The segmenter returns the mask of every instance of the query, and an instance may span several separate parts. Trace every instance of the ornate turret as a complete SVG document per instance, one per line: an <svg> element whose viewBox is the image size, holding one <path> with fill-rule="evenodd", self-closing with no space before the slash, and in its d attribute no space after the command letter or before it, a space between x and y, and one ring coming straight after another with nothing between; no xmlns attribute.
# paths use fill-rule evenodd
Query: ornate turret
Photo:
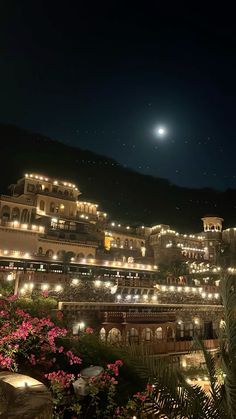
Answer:
<svg viewBox="0 0 236 419"><path fill-rule="evenodd" d="M222 241L222 228L223 218L217 216L211 215L209 215L202 218L204 230L205 240L206 247L209 259L213 262L215 262L216 258L217 250Z"/></svg>
<svg viewBox="0 0 236 419"><path fill-rule="evenodd" d="M204 232L209 232L207 231L214 232L222 232L222 228L223 218L215 216L206 216L202 218L204 228Z"/></svg>

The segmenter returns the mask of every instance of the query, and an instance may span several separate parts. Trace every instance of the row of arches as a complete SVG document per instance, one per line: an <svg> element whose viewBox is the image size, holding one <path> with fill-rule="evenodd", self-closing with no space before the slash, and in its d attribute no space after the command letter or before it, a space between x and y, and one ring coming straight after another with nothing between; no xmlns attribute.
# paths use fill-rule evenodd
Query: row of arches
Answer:
<svg viewBox="0 0 236 419"><path fill-rule="evenodd" d="M83 203L79 204L78 203L77 207L79 211L80 212L89 214L93 214L96 215L97 211L97 209L95 205L81 204Z"/></svg>
<svg viewBox="0 0 236 419"><path fill-rule="evenodd" d="M18 221L22 223L26 223L30 222L31 217L31 213L27 208L21 209L17 207L11 208L8 206L6 205L2 207L1 212L1 217L2 221L8 222L9 221Z"/></svg>
<svg viewBox="0 0 236 419"><path fill-rule="evenodd" d="M74 196L72 191L65 189L64 190L58 189L58 186L52 186L52 188L45 187L45 185L39 184L40 183L36 184L28 183L27 187L27 191L33 193L37 193L42 192L46 194L50 194L51 193L61 196L69 197L73 198Z"/></svg>
<svg viewBox="0 0 236 419"><path fill-rule="evenodd" d="M118 247L122 246L125 248L137 248L144 247L145 245L143 241L141 243L139 240L131 239L125 238L127 239L121 239L120 237L116 237L111 243L113 246L117 246Z"/></svg>
<svg viewBox="0 0 236 419"><path fill-rule="evenodd" d="M55 255L57 258L57 259L61 260L65 257L63 256L68 253L68 251L64 250L55 251L52 249L48 249L44 252L42 247L39 247L38 251L38 255L44 255L49 258L53 258ZM74 252L69 252L72 259L73 258L78 261L85 258L89 259L93 259L94 257L95 256L91 253L86 254L82 252L76 255Z"/></svg>
<svg viewBox="0 0 236 419"><path fill-rule="evenodd" d="M204 254L203 252L199 253L200 252L187 251L183 250L185 251L182 251L182 255L187 258L190 259L203 260L204 258Z"/></svg>
<svg viewBox="0 0 236 419"><path fill-rule="evenodd" d="M124 342L124 339L128 343L152 342L159 342L163 341L164 337L164 329L160 326L155 329L152 329L148 327L142 328L141 331L134 327L130 328L125 334L125 336L122 336L121 330L115 327L112 328L107 332L104 327L100 330L99 335L101 340L108 343L113 344L118 344ZM166 341L173 341L175 336L174 328L169 325L166 329Z"/></svg>

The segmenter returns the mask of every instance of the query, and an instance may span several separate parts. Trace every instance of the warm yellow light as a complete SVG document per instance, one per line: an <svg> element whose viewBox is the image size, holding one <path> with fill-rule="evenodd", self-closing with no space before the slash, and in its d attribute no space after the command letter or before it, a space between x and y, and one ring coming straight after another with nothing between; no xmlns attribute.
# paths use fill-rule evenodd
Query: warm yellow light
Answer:
<svg viewBox="0 0 236 419"><path fill-rule="evenodd" d="M72 284L74 285L78 285L79 283L79 279L75 278L73 279L72 280Z"/></svg>
<svg viewBox="0 0 236 419"><path fill-rule="evenodd" d="M95 282L94 282L96 287L100 287L101 283L101 281L99 280L95 280Z"/></svg>

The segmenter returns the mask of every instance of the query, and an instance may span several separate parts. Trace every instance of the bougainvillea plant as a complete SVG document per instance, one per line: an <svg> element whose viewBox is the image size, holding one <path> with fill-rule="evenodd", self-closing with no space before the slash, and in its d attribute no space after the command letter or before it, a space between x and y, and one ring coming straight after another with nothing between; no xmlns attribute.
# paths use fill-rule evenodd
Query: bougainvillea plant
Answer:
<svg viewBox="0 0 236 419"><path fill-rule="evenodd" d="M63 313L58 312L56 317L57 323L48 315L44 317L30 315L27 311L19 307L17 299L14 295L10 297L0 299L0 368L4 370L9 370L15 372L32 372L34 376L36 375L49 385L53 395L54 405L54 418L62 418L66 411L70 411L75 418L86 417L101 417L108 418L113 416L117 406L115 402L115 391L118 381L119 369L123 363L119 360L114 363L108 364L102 373L98 377L87 380L88 394L87 398L80 398L74 394L73 385L74 381L81 377L79 373L82 360L79 355L70 350L66 350L60 343L60 338L70 338L73 346L73 340L70 336L66 328L59 326L63 318ZM93 329L87 328L83 333L89 334L93 333Z"/></svg>
<svg viewBox="0 0 236 419"><path fill-rule="evenodd" d="M25 367L35 365L43 365L44 369L50 368L53 364L54 359L56 354L63 352L62 348L57 346L56 339L60 337L65 337L68 333L66 329L58 326L53 322L49 316L40 318L38 317L33 317L25 311L17 307L14 298L10 297L0 301L0 366L16 372L22 370L22 364ZM64 354L71 361L81 363L80 359L72 354Z"/></svg>

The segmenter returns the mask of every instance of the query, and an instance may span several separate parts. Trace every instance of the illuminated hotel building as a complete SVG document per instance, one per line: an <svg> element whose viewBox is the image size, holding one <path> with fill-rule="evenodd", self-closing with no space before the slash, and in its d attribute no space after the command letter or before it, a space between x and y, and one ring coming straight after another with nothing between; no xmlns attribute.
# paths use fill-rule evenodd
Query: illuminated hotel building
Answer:
<svg viewBox="0 0 236 419"><path fill-rule="evenodd" d="M108 220L107 214L98 209L98 204L83 201L79 187L69 182L29 173L10 186L11 195L0 195L0 280L15 280L18 292L25 294L34 288L48 290L56 295L60 301L59 306L68 315L75 330L82 318L89 323L93 318L100 319L100 337L109 341L126 343L131 341L151 343L157 353L185 353L189 350L192 337L197 333L205 340L210 348L215 348L217 335L222 313L218 289L219 281L208 278L211 272L218 272L217 255L222 242L228 243L232 249L236 250L236 229L222 230L222 218L211 216L203 218L203 232L196 234L182 234L172 229L167 225L143 226L135 227ZM109 290L109 296L102 301L67 299L65 290L69 282L73 287L86 280L92 281L97 289L103 288ZM177 277L161 277L158 271L159 265L178 261L186 262L194 274L206 272L206 277L201 280L197 276L189 281L184 275Z"/></svg>

